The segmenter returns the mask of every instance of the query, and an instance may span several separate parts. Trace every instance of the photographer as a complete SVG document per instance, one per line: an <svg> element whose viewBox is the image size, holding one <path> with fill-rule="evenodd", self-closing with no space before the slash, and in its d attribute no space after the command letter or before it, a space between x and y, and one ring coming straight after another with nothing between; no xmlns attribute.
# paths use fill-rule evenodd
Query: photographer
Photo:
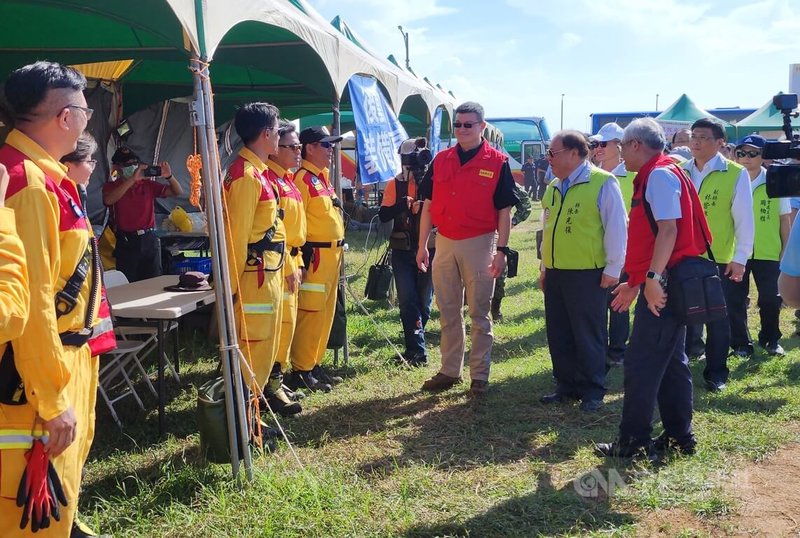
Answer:
<svg viewBox="0 0 800 538"><path fill-rule="evenodd" d="M431 160L431 155L424 138L404 140L399 150L401 156L402 172L387 183L378 216L382 222L394 221L390 241L392 265L404 335L405 350L403 357L412 367L427 365L424 330L430 315L433 291L431 272L421 272L416 265L416 255L418 243L420 210L422 203L418 195L418 184L422 179ZM429 247L431 260L436 250Z"/></svg>
<svg viewBox="0 0 800 538"><path fill-rule="evenodd" d="M173 175L169 164L165 161L159 166L149 166L143 163L130 148L122 146L112 155L112 181L103 185L103 201L105 205L112 208L115 231L117 239L115 253L117 269L124 273L130 282L156 277L162 275L160 244L155 232L154 199L183 195L183 188ZM167 179L168 185L157 181L158 176Z"/></svg>

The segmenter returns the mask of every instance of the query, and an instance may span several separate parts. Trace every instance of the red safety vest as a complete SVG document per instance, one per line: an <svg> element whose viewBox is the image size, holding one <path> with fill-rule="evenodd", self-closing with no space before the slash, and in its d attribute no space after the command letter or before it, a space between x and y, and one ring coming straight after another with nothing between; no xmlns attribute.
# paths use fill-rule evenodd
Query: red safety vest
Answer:
<svg viewBox="0 0 800 538"><path fill-rule="evenodd" d="M706 250L703 232L710 243L712 238L701 203L693 183L686 177L685 173L666 156L658 155L645 164L634 179L634 192L629 216L628 239L624 270L629 276L629 286L636 286L643 283L650 265L654 250L655 238L651 224L646 212L643 197L650 174L654 168L667 168L681 180L680 204L682 217L677 220L677 236L674 248L667 265L669 269L686 258L703 254Z"/></svg>
<svg viewBox="0 0 800 538"><path fill-rule="evenodd" d="M459 240L475 237L493 232L497 229L498 211L495 207L493 198L501 173L503 165L508 158L484 141L475 156L462 166L457 151L457 145L438 153L433 164L433 195L431 203L432 222L440 234L450 239Z"/></svg>

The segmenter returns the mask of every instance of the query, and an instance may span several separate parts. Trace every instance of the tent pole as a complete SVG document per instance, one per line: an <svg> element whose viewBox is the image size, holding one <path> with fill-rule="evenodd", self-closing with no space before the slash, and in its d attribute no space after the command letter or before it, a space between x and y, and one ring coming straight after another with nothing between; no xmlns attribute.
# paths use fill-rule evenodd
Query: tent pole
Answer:
<svg viewBox="0 0 800 538"><path fill-rule="evenodd" d="M334 189L339 200L343 200L341 183L342 171L342 166L341 143L334 146L333 160L334 170ZM332 108L333 132L334 136L341 136L340 96L334 90L333 104ZM343 251L340 269L340 276L338 288L338 293L341 297L344 305L345 295L345 274L344 253ZM345 330L345 335L343 349L343 363L345 367L349 364L349 343ZM338 359L338 350L334 350L334 354Z"/></svg>
<svg viewBox="0 0 800 538"><path fill-rule="evenodd" d="M210 145L216 143L212 100L208 65L193 54L190 63L194 76L194 99L190 107L191 122L198 132L198 138L203 166L205 203L212 260L212 269L214 276L215 303L219 326L219 355L222 366L225 385L225 404L233 479L239 482L240 446L247 479L252 481L252 465L245 412L245 400L240 367L230 280L230 273L227 261L221 199L221 173L217 150Z"/></svg>

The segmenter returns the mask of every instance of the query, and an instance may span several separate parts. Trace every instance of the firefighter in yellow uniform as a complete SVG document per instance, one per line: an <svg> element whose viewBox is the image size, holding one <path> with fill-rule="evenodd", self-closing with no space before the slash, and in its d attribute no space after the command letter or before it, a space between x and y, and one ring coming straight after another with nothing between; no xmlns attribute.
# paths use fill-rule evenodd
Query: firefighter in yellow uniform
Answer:
<svg viewBox="0 0 800 538"><path fill-rule="evenodd" d="M236 130L245 145L229 168L224 181L226 215L225 222L232 293L237 296L235 311L239 345L254 376L247 371L243 372L247 384L254 393L259 392L267 382L277 352L278 336L282 315L284 249L286 236L274 189L268 180L266 161L269 155L277 151L279 110L271 104L255 102L244 105L237 111L234 122Z"/></svg>
<svg viewBox="0 0 800 538"><path fill-rule="evenodd" d="M75 183L68 179L59 158L73 151L92 114L84 99L85 78L74 69L49 62L38 62L14 71L5 82L5 96L14 116L16 129L11 131L0 151L0 162L7 168L10 178L4 204L15 211L17 232L25 248L30 296L29 319L21 335L11 341L12 375L17 376L24 390L1 395L5 403L0 408L0 537L29 536L33 528L32 521L20 530L22 511L14 502L26 463L25 453L40 440L62 484L67 504L61 511L60 520L39 531L39 536L80 536L88 534L73 525L80 487L81 474L94 434L94 411L97 388L98 363L86 343L91 333L85 326L96 316L99 297L97 292L92 302L90 290L97 289L99 277L88 258L90 234ZM8 352L2 360L8 368L11 364ZM82 266L86 273L80 277L78 269Z"/></svg>
<svg viewBox="0 0 800 538"><path fill-rule="evenodd" d="M28 316L29 298L27 271L23 247L17 235L14 210L4 207L5 194L8 183L8 175L5 167L0 163L0 358L5 351L8 342L21 334Z"/></svg>
<svg viewBox="0 0 800 538"><path fill-rule="evenodd" d="M302 408L300 404L292 400L291 394L283 386L283 371L288 361L296 326L299 289L302 279L303 263L301 249L306 239L306 217L300 192L295 185L292 170L300 165L300 144L295 127L292 123L282 120L280 124L278 149L267 162L269 178L280 196L280 207L284 213L284 223L286 230L286 257L284 265L283 300L283 316L279 334L277 356L265 392L270 407L276 412L288 417L301 412Z"/></svg>
<svg viewBox="0 0 800 538"><path fill-rule="evenodd" d="M306 242L302 249L306 271L300 288L296 329L290 354L293 371L286 379L286 384L293 389L305 388L312 390L330 391L332 385L341 382L341 378L327 373L321 366L334 317L344 235L344 229L340 203L329 180L329 166L334 144L342 140L341 136L331 136L325 127L309 127L300 132L302 163L294 178L295 184L301 193L307 221L307 231Z"/></svg>

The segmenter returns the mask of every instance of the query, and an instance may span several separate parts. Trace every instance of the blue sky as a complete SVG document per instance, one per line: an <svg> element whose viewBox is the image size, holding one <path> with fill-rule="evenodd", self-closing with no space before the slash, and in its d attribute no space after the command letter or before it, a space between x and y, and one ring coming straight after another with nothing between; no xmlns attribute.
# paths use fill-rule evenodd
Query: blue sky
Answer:
<svg viewBox="0 0 800 538"><path fill-rule="evenodd" d="M477 100L483 104L488 116L515 115L544 115L553 131L559 128L561 95L564 94L564 128L589 129L589 113L654 110L658 93L661 111L685 92L702 108L729 107L757 108L779 91L788 90L789 64L800 63L800 0L695 0L570 0L548 1L520 0L309 0L328 21L339 14L377 53L384 57L392 52L402 64L405 53L399 23L410 35L411 69L454 92L459 100Z"/></svg>

